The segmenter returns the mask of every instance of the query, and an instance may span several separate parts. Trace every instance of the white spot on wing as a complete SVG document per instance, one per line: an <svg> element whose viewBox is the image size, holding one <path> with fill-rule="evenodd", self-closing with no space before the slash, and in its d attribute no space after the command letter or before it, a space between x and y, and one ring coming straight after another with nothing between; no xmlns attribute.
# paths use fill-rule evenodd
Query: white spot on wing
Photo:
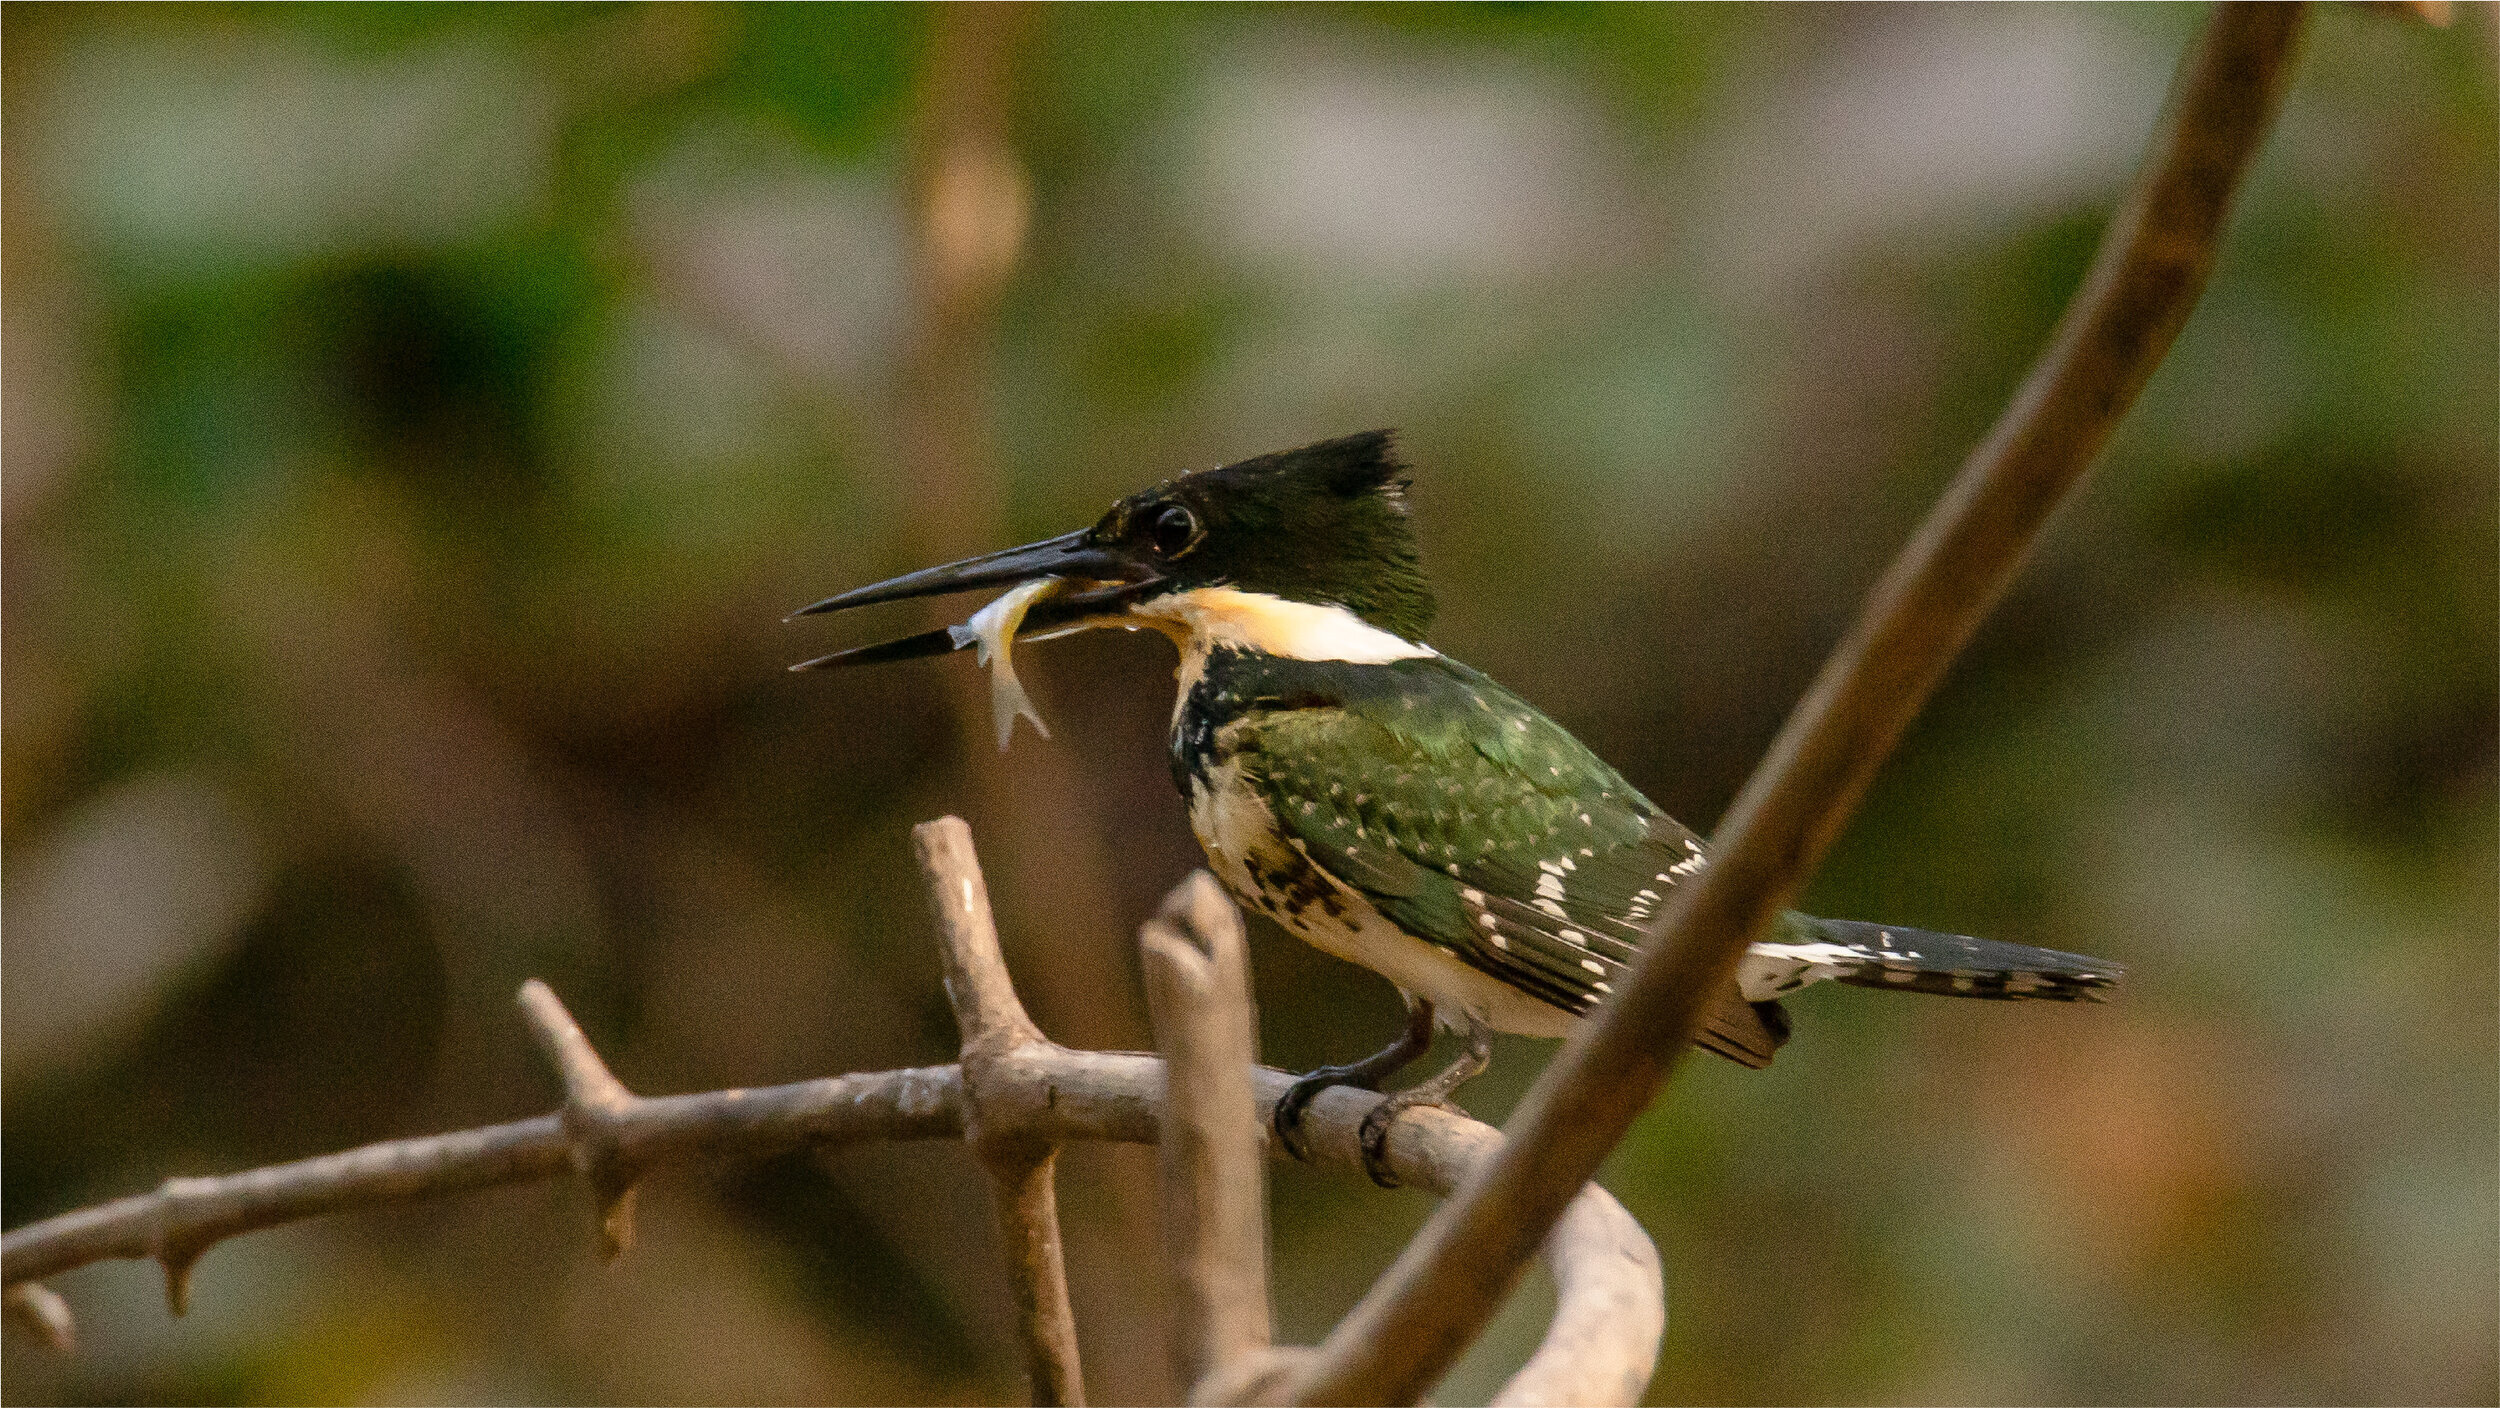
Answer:
<svg viewBox="0 0 2500 1408"><path fill-rule="evenodd" d="M1760 1001L1791 992L1806 985L1868 966L1866 954L1847 945L1828 943L1795 944L1764 942L1751 945L1738 966L1739 991L1749 1001Z"/></svg>

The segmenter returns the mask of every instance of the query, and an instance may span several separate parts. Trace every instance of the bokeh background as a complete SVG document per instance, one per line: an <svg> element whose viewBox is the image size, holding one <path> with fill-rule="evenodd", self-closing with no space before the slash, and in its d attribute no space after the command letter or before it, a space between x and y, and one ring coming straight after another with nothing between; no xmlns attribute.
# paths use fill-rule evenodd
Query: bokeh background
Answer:
<svg viewBox="0 0 2500 1408"><path fill-rule="evenodd" d="M1148 1045L1130 935L1196 856L1162 761L1171 661L1154 638L1096 634L1018 657L1055 735L1000 755L968 660L794 678L790 660L933 623L970 602L783 626L796 605L908 567L1065 530L1155 477L1362 428L1400 427L1442 610L1435 642L1522 690L1688 822L1712 824L1880 570L2019 378L2079 277L2202 11L2160 7L9 7L4 22L5 1211L10 1225L189 1175L544 1111L554 1094L510 1007L523 976L551 980L633 1086L653 1094L949 1059L952 1043L906 830L948 810L973 821L1027 1002L1069 1044ZM1694 1061L1606 1173L1664 1251L1672 1308L1656 1402L2494 1402L2500 1380L2500 985L2494 982L2499 210L2492 17L2468 6L2449 29L2327 8L2202 307L2095 475L1893 762L1807 899L1810 907L2109 955L2132 970L2114 1005L2065 1011L1812 991L1775 1069ZM1022 1387L979 1174L959 1148L890 1146L659 1177L632 1257L599 1265L580 1189L537 1186L255 1235L210 1253L182 1321L138 1263L64 1276L86 1343L66 1364L9 1340L12 1402L1011 1402ZM1061 1176L1091 1386L1108 1402L1168 1400L1148 1154L1077 1151ZM1429 1210L1425 1197L1280 1167L1273 1182L1280 1328L1306 1342L1334 1322ZM1267 1060L1294 1068L1369 1051L1398 1020L1386 985L1263 929L1254 938ZM1478 1402L1532 1343L1551 1290L1534 1284L1441 1394ZM1467 1099L1498 1118L1546 1054L1517 1040Z"/></svg>

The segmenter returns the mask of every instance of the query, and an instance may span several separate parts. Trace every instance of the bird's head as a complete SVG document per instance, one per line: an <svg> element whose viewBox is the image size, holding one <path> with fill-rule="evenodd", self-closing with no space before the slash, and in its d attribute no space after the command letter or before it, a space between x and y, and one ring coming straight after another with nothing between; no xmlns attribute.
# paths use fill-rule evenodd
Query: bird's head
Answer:
<svg viewBox="0 0 2500 1408"><path fill-rule="evenodd" d="M1016 633L1026 638L1100 626L1154 626L1179 636L1219 598L1236 610L1258 610L1242 603L1284 603L1279 612L1305 608L1409 642L1420 641L1434 609L1408 516L1403 471L1388 431L1374 430L1170 479L1119 500L1091 527L1008 550L921 570L843 593L794 613L810 615L884 602L1060 577L1067 587L1032 606ZM796 668L870 663L946 652L970 641L961 627L829 655Z"/></svg>

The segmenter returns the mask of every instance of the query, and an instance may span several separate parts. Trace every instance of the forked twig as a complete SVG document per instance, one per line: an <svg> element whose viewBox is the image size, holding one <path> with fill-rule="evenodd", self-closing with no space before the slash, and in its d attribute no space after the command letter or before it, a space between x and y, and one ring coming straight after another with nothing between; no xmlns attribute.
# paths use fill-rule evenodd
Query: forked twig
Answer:
<svg viewBox="0 0 2500 1408"><path fill-rule="evenodd" d="M859 1074L772 1087L638 1098L618 1084L550 989L530 983L520 1005L568 1085L567 1108L592 1115L555 1113L482 1129L391 1142L223 1177L169 1180L156 1191L65 1214L0 1235L0 1272L9 1320L64 1348L71 1330L67 1306L38 1280L104 1259L159 1258L178 1274L223 1237L312 1217L581 1172L596 1188L626 1186L662 1163L703 1156L745 1157L870 1140L958 1138L1002 1149L1001 1218L1011 1253L1034 1292L1028 1339L1043 1354L1036 1391L1074 1401L1080 1392L1071 1318L1045 1309L1049 1286L1065 1284L1049 1258L1055 1219L1046 1162L1017 1154L1077 1139L1156 1143L1168 1125L1166 1066L1153 1056L1065 1050L1040 1037L1008 985L968 835L950 818L919 833L934 904L941 905L949 992L967 1032L967 1061L984 1069L976 1099L964 1064ZM1647 1382L1664 1316L1656 1253L1622 1207L1592 1184L1556 1228L1545 1250L1561 1295L1546 1341L1497 1402L1634 1403ZM1501 1142L1496 1130L1442 1109L1412 1110L1393 1128L1384 1157L1403 1183L1447 1194ZM1380 1096L1341 1088L1324 1093L1305 1116L1314 1159L1347 1171L1362 1168L1357 1128ZM1198 1384L1201 1402L1267 1401L1307 1350L1272 1349L1239 1358ZM1201 887L1184 887L1167 908L1203 935L1216 930L1222 898ZM1251 1071L1249 1122L1260 1130L1294 1077L1261 1067Z"/></svg>
<svg viewBox="0 0 2500 1408"><path fill-rule="evenodd" d="M611 1261L630 1248L633 1240L632 1207L637 1168L622 1154L622 1132L640 1102L610 1071L553 991L535 978L525 981L516 999L536 1040L561 1077L567 1094L559 1117L566 1135L569 1164L591 1187L598 1201L602 1254Z"/></svg>
<svg viewBox="0 0 2500 1408"><path fill-rule="evenodd" d="M2224 3L2185 60L2142 170L2049 347L1999 420L1890 570L1718 828L1710 865L1677 891L1620 992L1571 1038L1512 1117L1509 1140L1457 1197L1443 1206L1289 1386L1295 1402L1340 1404L1415 1403L1488 1323L1548 1228L1650 1102L1747 947L1811 873L1905 727L2023 562L2041 526L2094 459L2184 323L2211 267L2234 192L2261 143L2287 85L2304 14L2299 5Z"/></svg>
<svg viewBox="0 0 2500 1408"><path fill-rule="evenodd" d="M1084 1390L1055 1195L1056 1143L1036 1137L1014 1114L1024 1086L1015 1059L1049 1044L1017 998L1000 949L985 882L965 822L950 816L914 827L914 848L922 869L944 956L944 987L961 1032L966 1137L991 1177L995 1214L1018 1309L1018 1328L1038 1404L1083 1404Z"/></svg>

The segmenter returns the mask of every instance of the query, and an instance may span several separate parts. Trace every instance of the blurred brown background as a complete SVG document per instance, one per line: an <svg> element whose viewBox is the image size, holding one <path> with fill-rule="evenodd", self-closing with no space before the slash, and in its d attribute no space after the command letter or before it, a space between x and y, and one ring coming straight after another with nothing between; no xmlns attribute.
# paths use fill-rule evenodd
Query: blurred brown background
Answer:
<svg viewBox="0 0 2500 1408"><path fill-rule="evenodd" d="M545 1110L554 1092L509 1006L524 975L551 980L633 1086L652 1094L948 1059L952 1039L906 844L909 823L957 810L980 838L1019 981L1046 1030L1073 1044L1146 1044L1130 934L1196 856L1161 756L1171 661L1152 638L1091 635L1019 657L1056 737L997 756L967 660L801 679L785 663L938 616L780 624L793 606L901 569L1071 528L1154 477L1365 427L1402 427L1447 650L1520 688L1686 821L1712 823L1874 578L2032 358L2087 259L2201 10L2186 8L10 7L5 12L5 1210L10 1226L156 1182ZM2491 15L2468 8L2447 31L2328 8L2203 306L2097 474L1882 778L1808 907L2109 955L2132 969L2114 1006L2056 1011L1813 991L1774 1070L1694 1062L1607 1173L1665 1253L1671 1309L1658 1402L2492 1402L2500 1392L2500 988L2495 983L2495 380L2500 254ZM9 1341L12 1402L1006 1401L1022 1391L979 1175L958 1148L888 1147L662 1177L627 1261L598 1265L580 1189L537 1187L249 1236L206 1257L189 1318L166 1317L152 1267L115 1263L62 1278L87 1342L66 1364ZM1062 1175L1090 1378L1107 1401L1164 1397L1147 1155L1090 1149ZM1274 1186L1280 1330L1308 1341L1352 1303L1429 1203L1285 1167ZM1264 930L1254 937L1267 1060L1294 1068L1369 1051L1397 1021L1387 985ZM1481 1400L1542 1323L1534 1287L1440 1394ZM1514 1041L1468 1103L1498 1118L1545 1055Z"/></svg>

